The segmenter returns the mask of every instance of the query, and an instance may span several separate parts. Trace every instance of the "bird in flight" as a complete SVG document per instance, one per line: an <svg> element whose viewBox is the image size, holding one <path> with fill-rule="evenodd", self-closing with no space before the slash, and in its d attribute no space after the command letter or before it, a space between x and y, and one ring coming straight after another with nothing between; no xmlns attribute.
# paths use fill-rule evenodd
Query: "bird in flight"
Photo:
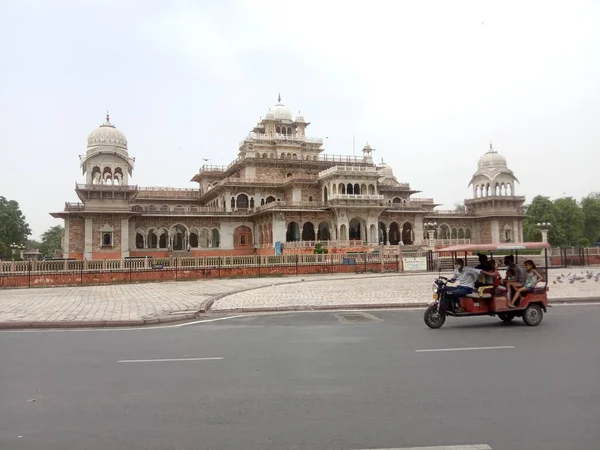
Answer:
<svg viewBox="0 0 600 450"><path fill-rule="evenodd" d="M201 158L202 160L206 162L211 160L211 158L206 159L208 158Z"/></svg>

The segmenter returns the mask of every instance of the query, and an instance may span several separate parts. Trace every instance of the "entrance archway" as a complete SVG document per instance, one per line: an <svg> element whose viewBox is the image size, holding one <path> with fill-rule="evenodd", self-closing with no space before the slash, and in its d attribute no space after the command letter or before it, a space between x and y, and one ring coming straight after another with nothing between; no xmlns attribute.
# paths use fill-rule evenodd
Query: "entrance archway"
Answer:
<svg viewBox="0 0 600 450"><path fill-rule="evenodd" d="M305 241L314 241L315 239L315 233L314 226L311 222L307 222L303 224L302 236L302 240Z"/></svg>
<svg viewBox="0 0 600 450"><path fill-rule="evenodd" d="M330 233L329 226L326 222L322 222L318 225L317 236L317 240L323 241L324 240L330 240L331 238Z"/></svg>
<svg viewBox="0 0 600 450"><path fill-rule="evenodd" d="M387 242L387 236L386 227L384 223L383 222L379 222L379 243L382 244L386 244Z"/></svg>
<svg viewBox="0 0 600 450"><path fill-rule="evenodd" d="M234 249L252 247L253 245L252 235L252 231L249 227L245 226L238 226L234 231Z"/></svg>
<svg viewBox="0 0 600 450"><path fill-rule="evenodd" d="M346 225L342 224L339 229L339 240L345 241L348 240L347 233Z"/></svg>
<svg viewBox="0 0 600 450"><path fill-rule="evenodd" d="M362 229L360 220L356 218L354 218L350 221L349 226L349 239L352 240L361 240Z"/></svg>
<svg viewBox="0 0 600 450"><path fill-rule="evenodd" d="M182 225L175 225L171 231L171 247L173 251L181 251L186 250L188 236L186 228Z"/></svg>
<svg viewBox="0 0 600 450"><path fill-rule="evenodd" d="M299 225L295 222L290 222L287 227L286 238L286 242L290 242L299 241L300 239L300 232Z"/></svg>
<svg viewBox="0 0 600 450"><path fill-rule="evenodd" d="M399 227L398 223L394 222L393 221L390 225L389 234L389 241L390 245L398 245L401 239Z"/></svg>

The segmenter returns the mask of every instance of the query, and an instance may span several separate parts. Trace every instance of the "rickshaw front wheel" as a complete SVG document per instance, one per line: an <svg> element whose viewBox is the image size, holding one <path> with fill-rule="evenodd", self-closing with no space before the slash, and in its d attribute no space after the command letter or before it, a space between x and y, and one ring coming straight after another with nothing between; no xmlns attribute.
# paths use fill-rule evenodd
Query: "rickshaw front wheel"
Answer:
<svg viewBox="0 0 600 450"><path fill-rule="evenodd" d="M444 324L446 319L446 315L444 310L440 308L436 305L430 305L426 310L424 314L424 321L427 326L433 329L441 328Z"/></svg>

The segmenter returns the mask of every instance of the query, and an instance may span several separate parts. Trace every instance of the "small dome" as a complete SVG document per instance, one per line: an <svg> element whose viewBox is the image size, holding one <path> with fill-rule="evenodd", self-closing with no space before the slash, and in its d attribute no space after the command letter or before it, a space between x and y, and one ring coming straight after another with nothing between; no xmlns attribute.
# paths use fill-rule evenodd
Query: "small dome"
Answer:
<svg viewBox="0 0 600 450"><path fill-rule="evenodd" d="M377 172L383 177L394 177L392 167L384 163L383 163L377 166Z"/></svg>
<svg viewBox="0 0 600 450"><path fill-rule="evenodd" d="M490 148L479 160L478 164L478 168L495 167L507 167L507 162L505 158L492 148L492 146L490 143Z"/></svg>
<svg viewBox="0 0 600 450"><path fill-rule="evenodd" d="M267 120L274 120L275 118L275 117L272 111L270 110L266 113L265 118Z"/></svg>
<svg viewBox="0 0 600 450"><path fill-rule="evenodd" d="M297 115L295 121L298 123L306 123L304 117L301 115Z"/></svg>
<svg viewBox="0 0 600 450"><path fill-rule="evenodd" d="M116 129L114 125L110 123L109 115L107 114L105 122L89 134L88 139L88 150L100 146L107 146L116 147L127 151L127 140L124 134L120 131Z"/></svg>

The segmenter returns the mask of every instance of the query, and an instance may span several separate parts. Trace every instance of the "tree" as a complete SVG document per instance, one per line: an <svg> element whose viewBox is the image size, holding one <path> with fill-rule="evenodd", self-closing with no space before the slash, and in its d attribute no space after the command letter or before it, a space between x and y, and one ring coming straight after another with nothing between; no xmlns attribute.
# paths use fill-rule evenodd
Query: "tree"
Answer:
<svg viewBox="0 0 600 450"><path fill-rule="evenodd" d="M64 231L64 229L61 225L57 225L50 228L45 232L41 236L42 241L40 246L40 250L43 255L48 256L54 256L56 250L62 248L61 242Z"/></svg>
<svg viewBox="0 0 600 450"><path fill-rule="evenodd" d="M26 245L27 241L27 237L32 233L21 210L17 201L12 200L8 200L4 197L0 195L0 259L10 259L12 256L11 244Z"/></svg>
<svg viewBox="0 0 600 450"><path fill-rule="evenodd" d="M594 192L582 199L581 204L583 214L584 226L583 233L584 235L592 245L596 242L600 242L600 192Z"/></svg>
<svg viewBox="0 0 600 450"><path fill-rule="evenodd" d="M584 216L583 211L577 200L571 197L565 197L554 200L555 212L555 221L550 229L556 228L557 232L556 237L560 236L560 242L557 242L557 245L571 246L578 246L580 240L583 236L584 222Z"/></svg>
<svg viewBox="0 0 600 450"><path fill-rule="evenodd" d="M556 215L555 206L549 197L541 196L535 196L526 209L526 214L523 225L524 239L527 242L538 242L542 240L541 232L537 224L543 222L549 222L554 224L556 220ZM558 245L555 234L554 227L552 227L549 232L549 240L552 245Z"/></svg>
<svg viewBox="0 0 600 450"><path fill-rule="evenodd" d="M466 208L463 202L458 202L454 204L454 210L458 212L465 212L466 210Z"/></svg>

